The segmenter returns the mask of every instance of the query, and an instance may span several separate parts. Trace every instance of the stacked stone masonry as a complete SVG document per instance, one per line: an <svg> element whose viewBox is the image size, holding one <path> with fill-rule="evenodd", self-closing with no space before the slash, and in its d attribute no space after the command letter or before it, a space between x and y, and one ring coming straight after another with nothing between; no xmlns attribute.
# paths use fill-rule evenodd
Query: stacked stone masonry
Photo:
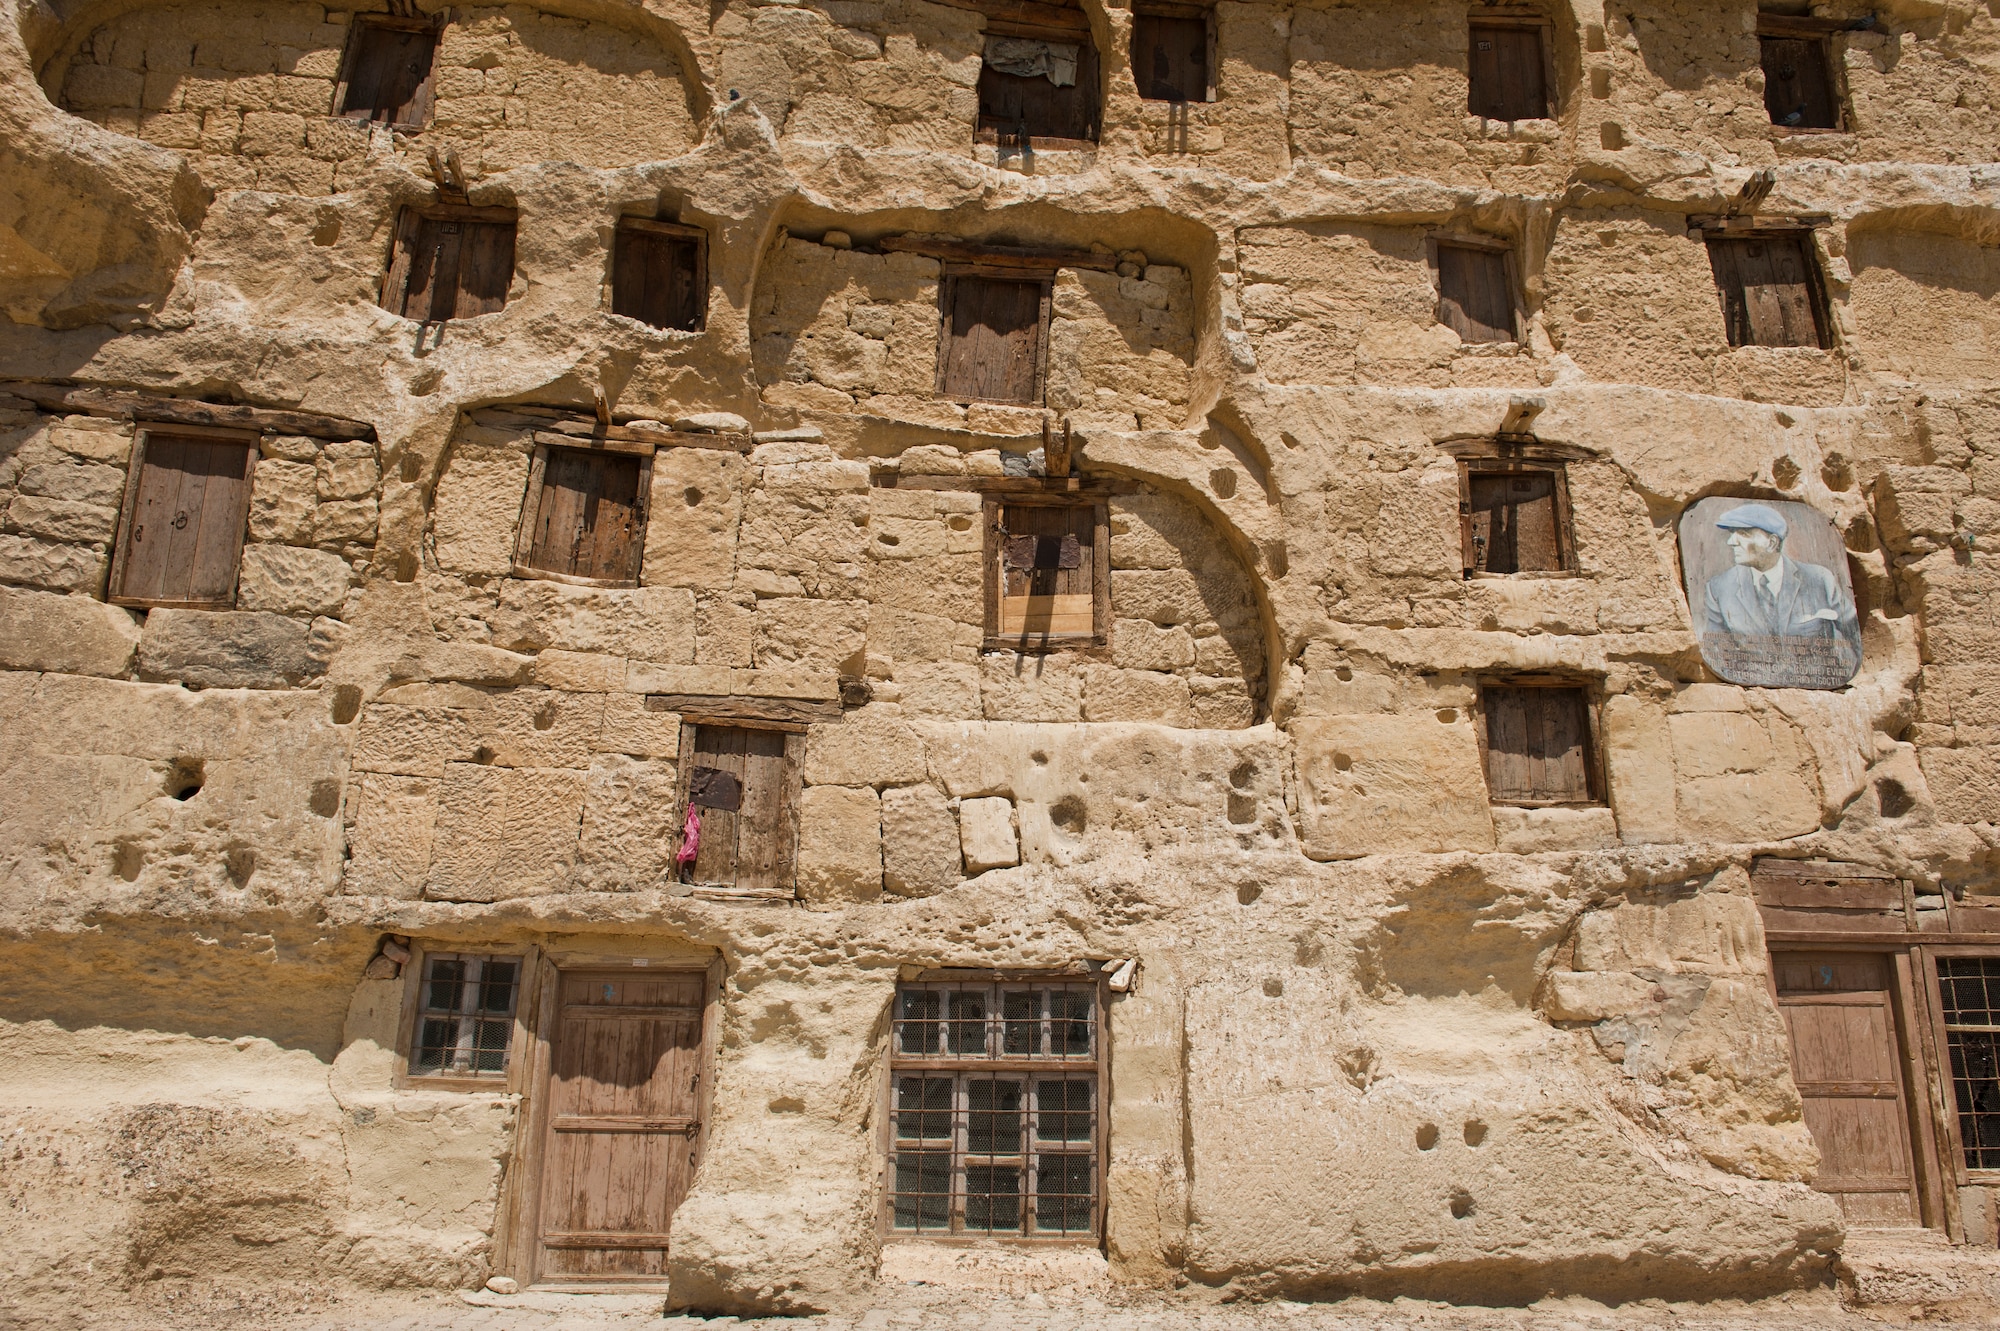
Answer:
<svg viewBox="0 0 2000 1331"><path fill-rule="evenodd" d="M1142 99L1133 7L873 0L331 9L280 2L1 4L16 41L0 58L0 678L8 812L0 820L0 1110L10 1302L113 1301L156 1279L449 1287L556 1278L588 1241L557 1224L555 1119L568 984L698 974L700 1013L656 1002L700 1068L685 1108L640 1116L690 1151L664 1238L623 1246L678 1307L800 1312L1000 1262L1014 1281L1192 1282L1251 1297L1365 1294L1479 1301L1748 1297L1830 1281L1852 1229L1888 1223L1991 1249L2000 1164L1950 1072L1951 970L2000 953L2000 22L1961 0L1802 6L1219 2L1206 12L1212 100ZM908 1173L905 1022L937 984L1092 989L1088 1146L1046 1143L1011 1243L933 1243ZM1859 664L1840 688L1739 686L1712 664L1682 514L1712 498L1820 516L1859 617ZM117 594L146 440L208 416L254 451L236 575L221 602L163 605ZM1838 957L1901 1035L1870 1102L1901 1192L1857 1185L1791 1037L1809 999L1783 968ZM457 258L406 254L408 209L512 217L512 262L490 314L418 323L384 277L456 282ZM1017 135L980 111L1002 38L1091 48L1095 138ZM1797 244L1819 345L1742 345L1710 251L1732 235ZM1579 700L1575 789L1547 799L1497 793L1498 696L1513 689ZM692 227L701 319L692 331L611 312L626 218ZM519 964L488 1064L434 1068L438 961ZM1548 478L1558 559L1496 572L1469 497L1482 464ZM435 35L417 124L353 113L356 34L384 22ZM1548 114L1502 122L1469 113L1477 20L1539 34ZM552 561L565 465L598 467L581 524L623 503L632 577L581 576ZM1773 124L1759 26L1823 42L1839 128ZM1454 245L1504 257L1507 338L1466 338L1438 254ZM1040 317L954 324L954 282L1034 285ZM1033 391L951 388L978 336L1029 359ZM1083 1228L1056 1226L1057 1178L1086 1178ZM690 814L735 866L703 879ZM963 1087L970 1072L934 1059L913 1075ZM1016 612L1069 627L1003 632Z"/></svg>

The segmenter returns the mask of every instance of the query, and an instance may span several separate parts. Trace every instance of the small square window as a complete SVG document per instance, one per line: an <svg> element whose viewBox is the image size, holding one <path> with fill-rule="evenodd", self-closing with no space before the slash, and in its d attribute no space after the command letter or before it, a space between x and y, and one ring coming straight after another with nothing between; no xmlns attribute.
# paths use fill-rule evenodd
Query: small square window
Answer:
<svg viewBox="0 0 2000 1331"><path fill-rule="evenodd" d="M430 21L364 16L351 24L336 95L337 116L386 124L400 128L422 128L429 120L433 98L433 70L438 31Z"/></svg>
<svg viewBox="0 0 2000 1331"><path fill-rule="evenodd" d="M704 327L707 296L706 232L699 228L627 217L619 222L614 241L611 309L614 314L634 318L657 328L698 332Z"/></svg>
<svg viewBox="0 0 2000 1331"><path fill-rule="evenodd" d="M538 446L530 470L516 554L516 574L601 586L637 586L643 552L652 458L642 453L543 444Z"/></svg>
<svg viewBox="0 0 2000 1331"><path fill-rule="evenodd" d="M681 871L684 879L704 888L726 889L728 895L790 898L794 895L797 827L804 745L803 732L747 725L739 726L704 722L683 723L679 752L681 773L678 826L685 829L690 811L694 816L695 856Z"/></svg>
<svg viewBox="0 0 2000 1331"><path fill-rule="evenodd" d="M1823 290L1807 230L1741 235L1709 233L1706 238L1712 271L1721 299L1729 345L1827 347Z"/></svg>
<svg viewBox="0 0 2000 1331"><path fill-rule="evenodd" d="M1101 642L1109 630L1108 510L1096 501L1005 502L995 499L988 502L988 618L986 650L1038 651L1068 644Z"/></svg>
<svg viewBox="0 0 2000 1331"><path fill-rule="evenodd" d="M1506 459L1474 459L1462 463L1464 569L1468 576L1478 573L1504 574L1564 570L1573 567L1566 480L1561 463L1521 463Z"/></svg>
<svg viewBox="0 0 2000 1331"><path fill-rule="evenodd" d="M1472 115L1503 122L1544 118L1550 115L1543 26L1535 21L1499 22L1488 20L1469 24L1469 109Z"/></svg>
<svg viewBox="0 0 2000 1331"><path fill-rule="evenodd" d="M1482 745L1490 799L1495 804L1535 806L1589 804L1601 800L1591 710L1586 690L1579 686L1525 681L1485 684L1480 692L1483 715Z"/></svg>
<svg viewBox="0 0 2000 1331"><path fill-rule="evenodd" d="M1437 317L1466 343L1504 343L1517 341L1516 309L1509 251L1493 246L1469 244L1440 239L1434 242L1434 265L1439 297Z"/></svg>
<svg viewBox="0 0 2000 1331"><path fill-rule="evenodd" d="M1188 12L1178 7L1141 9L1134 15L1130 51L1135 86L1141 99L1180 103L1214 101L1211 55L1212 31L1209 15Z"/></svg>
<svg viewBox="0 0 2000 1331"><path fill-rule="evenodd" d="M220 432L147 427L140 430L129 469L108 600L115 604L157 607L225 608L233 605L258 449L257 437Z"/></svg>
<svg viewBox="0 0 2000 1331"><path fill-rule="evenodd" d="M948 270L940 287L941 315L937 393L960 403L977 401L1031 405L1042 401L1051 283L1048 277L1003 277Z"/></svg>
<svg viewBox="0 0 2000 1331"><path fill-rule="evenodd" d="M408 1059L408 1074L413 1078L436 1077L505 1080L510 1061L515 1010L523 976L523 959L517 955L426 953L417 998L417 1011Z"/></svg>
<svg viewBox="0 0 2000 1331"><path fill-rule="evenodd" d="M399 216L395 244L380 303L391 312L422 323L436 323L499 311L505 306L514 266L516 215L513 209L441 205L403 209Z"/></svg>
<svg viewBox="0 0 2000 1331"><path fill-rule="evenodd" d="M1099 62L1081 11L1075 12L1079 22L1077 28L1010 28L1005 33L988 30L978 85L978 137L1005 147L1072 146L1096 141L1099 130Z"/></svg>
<svg viewBox="0 0 2000 1331"><path fill-rule="evenodd" d="M1099 1096L1103 1056L1096 982L1051 977L1000 982L981 980L906 983L897 987L891 1043L890 1224L899 1233L1087 1241L1097 1235L1103 1118Z"/></svg>
<svg viewBox="0 0 2000 1331"><path fill-rule="evenodd" d="M1787 129L1841 129L1841 102L1837 94L1827 42L1825 37L1761 34L1760 39L1760 60L1765 79L1764 100L1771 123Z"/></svg>

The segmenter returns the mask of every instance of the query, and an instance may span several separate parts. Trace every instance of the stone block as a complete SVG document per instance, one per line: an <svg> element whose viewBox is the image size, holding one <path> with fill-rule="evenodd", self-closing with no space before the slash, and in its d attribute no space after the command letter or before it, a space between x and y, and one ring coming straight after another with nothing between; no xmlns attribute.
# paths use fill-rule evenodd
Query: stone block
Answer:
<svg viewBox="0 0 2000 1331"><path fill-rule="evenodd" d="M546 649L535 655L534 682L553 689L575 692L623 693L627 662L622 656Z"/></svg>
<svg viewBox="0 0 2000 1331"><path fill-rule="evenodd" d="M2000 824L2000 749L1981 747L1920 750L1920 764L1940 817L1966 823L1983 822Z"/></svg>
<svg viewBox="0 0 2000 1331"><path fill-rule="evenodd" d="M1318 860L1402 852L1436 853L1459 850L1491 851L1496 839L1475 732L1469 720L1440 721L1435 714L1342 716L1299 721L1293 728L1305 853Z"/></svg>
<svg viewBox="0 0 2000 1331"><path fill-rule="evenodd" d="M1655 983L1635 975L1615 972L1558 972L1549 974L1542 1000L1543 1013L1552 1020L1595 1022L1618 1016L1651 1012L1654 1006Z"/></svg>
<svg viewBox="0 0 2000 1331"><path fill-rule="evenodd" d="M791 666L838 673L859 673L859 662L865 652L869 604L860 600L828 600L800 597L779 597L758 602L753 633L753 655L757 667Z"/></svg>
<svg viewBox="0 0 2000 1331"><path fill-rule="evenodd" d="M401 680L436 680L489 685L513 685L527 683L534 673L535 657L477 643L433 641L416 643L410 652L397 659L391 668L391 677Z"/></svg>
<svg viewBox="0 0 2000 1331"><path fill-rule="evenodd" d="M343 441L328 444L318 456L316 466L317 497L322 501L355 500L373 496L380 479L375 443L363 441Z"/></svg>
<svg viewBox="0 0 2000 1331"><path fill-rule="evenodd" d="M1197 676L1190 680L1190 698L1194 727L1217 729L1242 729L1256 724L1259 704L1243 680L1231 678L1210 678Z"/></svg>
<svg viewBox="0 0 2000 1331"><path fill-rule="evenodd" d="M1627 844L1669 843L1677 838L1675 779L1672 740L1666 715L1655 705L1637 696L1615 695L1605 700L1602 718L1609 800L1617 821L1619 836Z"/></svg>
<svg viewBox="0 0 2000 1331"><path fill-rule="evenodd" d="M1115 621L1111 639L1113 664L1121 668L1160 671L1184 670L1195 664L1196 656L1195 641L1184 626L1161 627L1148 620L1127 618Z"/></svg>
<svg viewBox="0 0 2000 1331"><path fill-rule="evenodd" d="M907 785L927 779L928 771L922 741L908 725L893 717L862 712L849 715L839 722L813 725L807 737L803 779L807 785L836 785L859 786Z"/></svg>
<svg viewBox="0 0 2000 1331"><path fill-rule="evenodd" d="M585 796L579 844L570 886L575 891L634 891L658 886L670 877L679 824L675 803L676 767L672 760L651 760L612 753L598 755L591 763Z"/></svg>
<svg viewBox="0 0 2000 1331"><path fill-rule="evenodd" d="M360 773L353 779L358 795L350 841L350 856L343 889L351 895L414 899L421 898L429 872L437 811L438 780L378 773Z"/></svg>
<svg viewBox="0 0 2000 1331"><path fill-rule="evenodd" d="M563 891L576 855L588 773L569 769L504 768L465 763L448 763L440 791L431 867L424 894L428 899L485 902Z"/></svg>
<svg viewBox="0 0 2000 1331"><path fill-rule="evenodd" d="M1699 712L1674 714L1668 718L1674 754L1676 820L1680 834L1688 839L1733 842L1782 839L1807 833L1820 826L1820 805L1817 776L1811 753L1789 722L1772 713Z"/></svg>
<svg viewBox="0 0 2000 1331"><path fill-rule="evenodd" d="M9 532L74 544L109 542L117 524L118 510L112 506L20 493L15 495L7 508L6 521Z"/></svg>
<svg viewBox="0 0 2000 1331"><path fill-rule="evenodd" d="M129 460L133 428L129 422L105 418L76 416L63 419L62 423L50 429L47 438L52 446L85 461L108 463L122 467Z"/></svg>
<svg viewBox="0 0 2000 1331"><path fill-rule="evenodd" d="M253 542L244 548L238 582L238 608L251 611L268 611L289 615L338 615L353 579L347 560L329 552L302 547Z"/></svg>
<svg viewBox="0 0 2000 1331"><path fill-rule="evenodd" d="M884 790L881 799L883 890L899 897L923 897L951 888L961 881L961 850L958 825L954 820L947 799L937 788L927 782Z"/></svg>
<svg viewBox="0 0 2000 1331"><path fill-rule="evenodd" d="M411 706L377 701L364 708L352 758L353 769L391 774L442 778L447 762L469 760L477 747L477 728L465 709L444 705Z"/></svg>
<svg viewBox="0 0 2000 1331"><path fill-rule="evenodd" d="M431 515L439 566L450 572L501 575L511 572L517 527L524 500L529 461L525 453L511 449L478 448L456 451L438 484Z"/></svg>
<svg viewBox="0 0 2000 1331"><path fill-rule="evenodd" d="M904 715L950 719L977 719L983 716L979 667L969 663L935 662L896 665L894 672L895 687L900 690Z"/></svg>
<svg viewBox="0 0 2000 1331"><path fill-rule="evenodd" d="M987 720L1050 722L1081 721L1083 676L1074 657L1060 653L1043 655L999 652L984 654L980 660L980 700Z"/></svg>
<svg viewBox="0 0 2000 1331"><path fill-rule="evenodd" d="M369 543L376 539L378 520L378 506L373 497L354 501L338 501L319 504L314 515L313 540L323 543L355 541Z"/></svg>
<svg viewBox="0 0 2000 1331"><path fill-rule="evenodd" d="M570 652L599 653L670 664L693 664L695 657L696 626L694 593L685 589L665 587L622 589L582 588L540 579L507 579L500 586L499 607L491 619L495 646L522 651L557 649Z"/></svg>
<svg viewBox="0 0 2000 1331"><path fill-rule="evenodd" d="M130 673L142 631L131 612L87 597L0 586L0 668L119 677Z"/></svg>
<svg viewBox="0 0 2000 1331"><path fill-rule="evenodd" d="M880 799L872 789L828 785L805 788L800 799L797 874L799 898L810 906L831 907L879 900L883 883Z"/></svg>
<svg viewBox="0 0 2000 1331"><path fill-rule="evenodd" d="M1196 624L1215 618L1207 606L1195 577L1184 569L1113 570L1111 580L1111 598L1114 615L1120 617L1146 620L1160 626Z"/></svg>
<svg viewBox="0 0 2000 1331"><path fill-rule="evenodd" d="M982 797L961 800L959 806L959 834L961 855L967 872L973 874L1016 865L1020 860L1013 801L1004 797Z"/></svg>
<svg viewBox="0 0 2000 1331"><path fill-rule="evenodd" d="M1179 675L1093 664L1083 667L1084 684L1083 719L1094 722L1115 721L1149 722L1183 728L1195 723L1188 681Z"/></svg>
<svg viewBox="0 0 2000 1331"><path fill-rule="evenodd" d="M311 464L262 457L256 464L253 473L248 530L252 541L297 544L309 544L314 538L314 520L317 507L316 470Z"/></svg>
<svg viewBox="0 0 2000 1331"><path fill-rule="evenodd" d="M63 459L31 465L24 468L17 484L22 493L117 509L122 500L127 475L122 468Z"/></svg>
<svg viewBox="0 0 2000 1331"><path fill-rule="evenodd" d="M1617 823L1611 809L1603 807L1523 808L1493 805L1490 811L1494 824L1497 850L1504 854L1532 854L1549 852L1609 849L1619 844Z"/></svg>
<svg viewBox="0 0 2000 1331"><path fill-rule="evenodd" d="M664 449L655 457L641 578L644 584L720 590L733 585L736 559L736 534L741 518L746 466L740 455L705 449Z"/></svg>
<svg viewBox="0 0 2000 1331"><path fill-rule="evenodd" d="M194 687L275 689L294 686L322 672L323 664L312 650L309 625L300 620L266 612L154 609L148 614L138 653L139 675L144 680L178 682Z"/></svg>

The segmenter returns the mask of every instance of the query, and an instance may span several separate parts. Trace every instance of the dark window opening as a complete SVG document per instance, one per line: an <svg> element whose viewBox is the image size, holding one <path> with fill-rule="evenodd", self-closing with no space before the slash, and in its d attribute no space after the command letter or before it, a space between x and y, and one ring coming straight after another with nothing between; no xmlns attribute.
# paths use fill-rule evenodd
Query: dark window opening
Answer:
<svg viewBox="0 0 2000 1331"><path fill-rule="evenodd" d="M1134 15L1131 43L1131 61L1136 88L1141 99L1171 102L1199 102L1213 100L1213 76L1211 68L1211 28L1208 18L1189 14L1142 10Z"/></svg>
<svg viewBox="0 0 2000 1331"><path fill-rule="evenodd" d="M1006 146L1030 147L1096 141L1099 130L1099 60L1079 10L1077 27L1000 33L989 29L977 88L979 105L977 128L982 139Z"/></svg>
<svg viewBox="0 0 2000 1331"><path fill-rule="evenodd" d="M594 449L547 447L539 451L531 472L517 563L526 569L596 582L637 583L644 541L646 483L650 476L649 458L635 454Z"/></svg>
<svg viewBox="0 0 2000 1331"><path fill-rule="evenodd" d="M1539 571L1559 571L1571 567L1569 521L1565 478L1559 463L1537 466L1495 461L1466 462L1463 477L1466 520L1463 533L1466 572L1504 574Z"/></svg>
<svg viewBox="0 0 2000 1331"><path fill-rule="evenodd" d="M1711 234L1707 238L1709 257L1723 307L1728 340L1731 346L1776 346L1827 347L1826 322L1818 270L1808 249L1809 234L1802 232L1788 235L1728 236Z"/></svg>
<svg viewBox="0 0 2000 1331"><path fill-rule="evenodd" d="M1761 64L1765 78L1764 100L1771 123L1781 127L1801 129L1837 129L1841 128L1840 100L1836 94L1827 41L1823 38L1761 35Z"/></svg>
<svg viewBox="0 0 2000 1331"><path fill-rule="evenodd" d="M889 1212L896 1232L993 1237L1089 1240L1098 1232L1102 1123L1099 1091L1102 1054L1095 983L1034 980L1008 983L964 982L906 984L898 987L891 1045L892 1104Z"/></svg>
<svg viewBox="0 0 2000 1331"><path fill-rule="evenodd" d="M955 401L979 401L1033 405L1042 400L1050 281L1042 276L1023 279L948 273L940 294L943 306L937 392Z"/></svg>
<svg viewBox="0 0 2000 1331"><path fill-rule="evenodd" d="M1937 962L1952 1083L1966 1169L2000 1169L2000 957L1942 957Z"/></svg>
<svg viewBox="0 0 2000 1331"><path fill-rule="evenodd" d="M166 607L225 607L233 604L257 453L256 440L146 429L142 431L127 483L118 544L108 599L118 604Z"/></svg>
<svg viewBox="0 0 2000 1331"><path fill-rule="evenodd" d="M1508 122L1544 118L1550 115L1542 25L1534 23L1473 22L1469 27L1469 112L1491 120Z"/></svg>
<svg viewBox="0 0 2000 1331"><path fill-rule="evenodd" d="M1490 797L1494 803L1533 806L1593 803L1600 799L1588 702L1584 688L1569 686L1531 685L1486 685L1483 691L1485 765Z"/></svg>
<svg viewBox="0 0 2000 1331"><path fill-rule="evenodd" d="M437 28L429 22L376 18L358 18L351 24L338 95L337 115L404 128L420 128L428 121L432 104L434 56L438 38Z"/></svg>
<svg viewBox="0 0 2000 1331"><path fill-rule="evenodd" d="M619 223L614 242L611 312L629 317L662 329L698 331L704 327L707 291L706 233L698 228L628 217Z"/></svg>
<svg viewBox="0 0 2000 1331"><path fill-rule="evenodd" d="M1439 241L1436 246L1436 269L1439 294L1438 319L1468 343L1511 342L1516 340L1515 304L1508 252L1499 249Z"/></svg>
<svg viewBox="0 0 2000 1331"><path fill-rule="evenodd" d="M516 230L514 209L441 206L404 209L399 218L394 253L384 283L381 304L393 313L426 324L468 318L504 309L513 272Z"/></svg>

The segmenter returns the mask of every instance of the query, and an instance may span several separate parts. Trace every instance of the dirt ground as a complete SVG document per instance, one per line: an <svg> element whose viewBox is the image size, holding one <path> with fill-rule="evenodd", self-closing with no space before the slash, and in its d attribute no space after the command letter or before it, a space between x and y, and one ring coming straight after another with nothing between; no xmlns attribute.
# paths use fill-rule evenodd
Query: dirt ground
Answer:
<svg viewBox="0 0 2000 1331"><path fill-rule="evenodd" d="M1582 1299L1549 1300L1526 1308L1470 1308L1403 1299L1383 1302L1357 1298L1333 1303L1218 1303L1215 1296L1123 1290L1098 1297L1013 1296L922 1287L884 1287L871 1306L812 1316L745 1319L663 1314L658 1296L527 1293L509 1297L478 1293L354 1293L307 1289L242 1291L169 1282L149 1288L123 1309L45 1308L32 1317L0 1311L0 1326L67 1326L140 1331L239 1331L612 1331L711 1331L894 1331L905 1328L981 1331L1244 1331L1248 1328L1283 1328L1287 1331L1349 1331L1430 1328L1442 1331L1607 1331L1641 1328L1711 1331L1751 1327L1773 1331L1842 1331L1898 1325L2000 1327L1993 1315L1935 1305L1847 1308L1835 1290L1809 1291L1763 1301L1698 1304L1649 1301L1612 1307Z"/></svg>

